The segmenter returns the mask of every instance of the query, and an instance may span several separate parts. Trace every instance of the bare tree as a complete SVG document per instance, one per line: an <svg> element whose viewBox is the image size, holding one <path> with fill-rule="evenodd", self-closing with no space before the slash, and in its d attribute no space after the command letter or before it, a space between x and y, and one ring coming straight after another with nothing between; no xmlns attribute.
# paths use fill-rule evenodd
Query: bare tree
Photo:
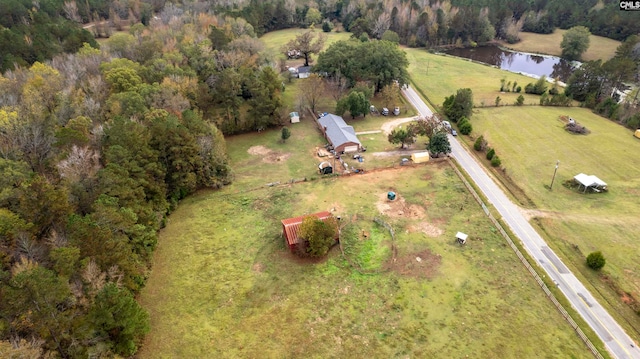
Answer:
<svg viewBox="0 0 640 359"><path fill-rule="evenodd" d="M386 12L382 13L381 13L375 21L373 27L372 31L374 36L378 39L382 38L382 34L389 29L391 22L390 14Z"/></svg>
<svg viewBox="0 0 640 359"><path fill-rule="evenodd" d="M333 76L327 79L327 85L331 90L333 98L337 101L341 99L348 89L348 85L346 79L345 80L339 71Z"/></svg>
<svg viewBox="0 0 640 359"><path fill-rule="evenodd" d="M77 182L86 177L92 178L96 176L97 172L101 168L100 163L100 157L99 153L87 147L79 147L74 145L66 159L59 162L57 167L58 167L61 177L65 178L73 182Z"/></svg>
<svg viewBox="0 0 640 359"><path fill-rule="evenodd" d="M82 23L82 20L79 14L77 5L75 0L71 0L73 1L65 1L63 5L63 9L65 17L70 20L74 21L78 23Z"/></svg>
<svg viewBox="0 0 640 359"><path fill-rule="evenodd" d="M301 83L299 95L300 97L300 102L310 107L312 112L315 113L316 107L320 99L324 94L325 85L324 81L321 77L316 74L312 74Z"/></svg>

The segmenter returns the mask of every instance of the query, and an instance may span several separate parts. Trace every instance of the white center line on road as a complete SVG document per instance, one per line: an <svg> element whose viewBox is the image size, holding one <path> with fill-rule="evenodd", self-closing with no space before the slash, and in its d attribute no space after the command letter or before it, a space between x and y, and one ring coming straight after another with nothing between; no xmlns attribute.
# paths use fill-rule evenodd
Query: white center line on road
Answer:
<svg viewBox="0 0 640 359"><path fill-rule="evenodd" d="M587 289L563 263L559 257L550 249L544 240L529 223L515 205L505 194L475 159L463 147L454 136L449 136L453 156L488 200L500 214L505 222L519 239L530 256L540 262L540 266L554 282L579 314L589 325L603 342L612 357L623 359L629 358L640 359L640 350L633 340L591 294ZM412 88L408 87L403 90L403 94L422 116L431 116L432 112Z"/></svg>

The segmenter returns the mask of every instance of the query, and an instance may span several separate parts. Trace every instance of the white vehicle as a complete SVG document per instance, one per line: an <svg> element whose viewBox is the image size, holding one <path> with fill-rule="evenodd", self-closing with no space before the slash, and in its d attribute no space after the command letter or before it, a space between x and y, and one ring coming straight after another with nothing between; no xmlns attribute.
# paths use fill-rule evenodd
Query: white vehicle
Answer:
<svg viewBox="0 0 640 359"><path fill-rule="evenodd" d="M397 116L400 114L400 109L399 107L395 107L393 111L393 114Z"/></svg>
<svg viewBox="0 0 640 359"><path fill-rule="evenodd" d="M452 128L450 122L446 121L442 121L442 123L447 130L451 130Z"/></svg>

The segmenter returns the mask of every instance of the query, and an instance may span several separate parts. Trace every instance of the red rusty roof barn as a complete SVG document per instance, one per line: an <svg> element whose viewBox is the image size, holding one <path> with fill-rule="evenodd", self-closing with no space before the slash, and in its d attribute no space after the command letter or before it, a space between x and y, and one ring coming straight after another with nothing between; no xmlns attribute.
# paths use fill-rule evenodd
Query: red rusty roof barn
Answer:
<svg viewBox="0 0 640 359"><path fill-rule="evenodd" d="M299 235L300 227L304 218L308 216L314 216L323 221L333 216L329 211L324 211L308 215L285 219L281 221L283 226L283 234L285 238L287 244L292 253L293 251L294 253L296 245L299 243Z"/></svg>

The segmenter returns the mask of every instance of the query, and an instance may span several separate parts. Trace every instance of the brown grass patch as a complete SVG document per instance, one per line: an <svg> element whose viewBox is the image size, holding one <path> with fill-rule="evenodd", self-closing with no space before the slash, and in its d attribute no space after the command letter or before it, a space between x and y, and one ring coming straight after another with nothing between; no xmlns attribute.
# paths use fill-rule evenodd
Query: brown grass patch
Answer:
<svg viewBox="0 0 640 359"><path fill-rule="evenodd" d="M261 273L265 270L266 266L263 263L257 262L253 264L252 269L255 272Z"/></svg>
<svg viewBox="0 0 640 359"><path fill-rule="evenodd" d="M431 279L436 277L439 273L439 267L441 263L441 256L433 253L428 249L415 253L411 253L397 257L394 261L387 264L387 268L401 275L416 278L422 278Z"/></svg>
<svg viewBox="0 0 640 359"><path fill-rule="evenodd" d="M259 145L257 146L253 146L248 149L247 152L252 155L257 156L261 156L263 162L270 163L274 163L286 161L291 155L290 153L279 153L272 150L264 146Z"/></svg>
<svg viewBox="0 0 640 359"><path fill-rule="evenodd" d="M434 237L435 238L440 236L444 234L444 230L439 227L433 223L425 222L421 222L411 226L407 229L411 232L421 232L430 237Z"/></svg>
<svg viewBox="0 0 640 359"><path fill-rule="evenodd" d="M403 197L396 192L396 199L392 201L387 198L387 193L383 193L378 196L378 201L376 202L376 206L379 212L392 218L397 218L401 217L413 219L421 219L425 217L425 209L421 206L413 204L408 205Z"/></svg>

